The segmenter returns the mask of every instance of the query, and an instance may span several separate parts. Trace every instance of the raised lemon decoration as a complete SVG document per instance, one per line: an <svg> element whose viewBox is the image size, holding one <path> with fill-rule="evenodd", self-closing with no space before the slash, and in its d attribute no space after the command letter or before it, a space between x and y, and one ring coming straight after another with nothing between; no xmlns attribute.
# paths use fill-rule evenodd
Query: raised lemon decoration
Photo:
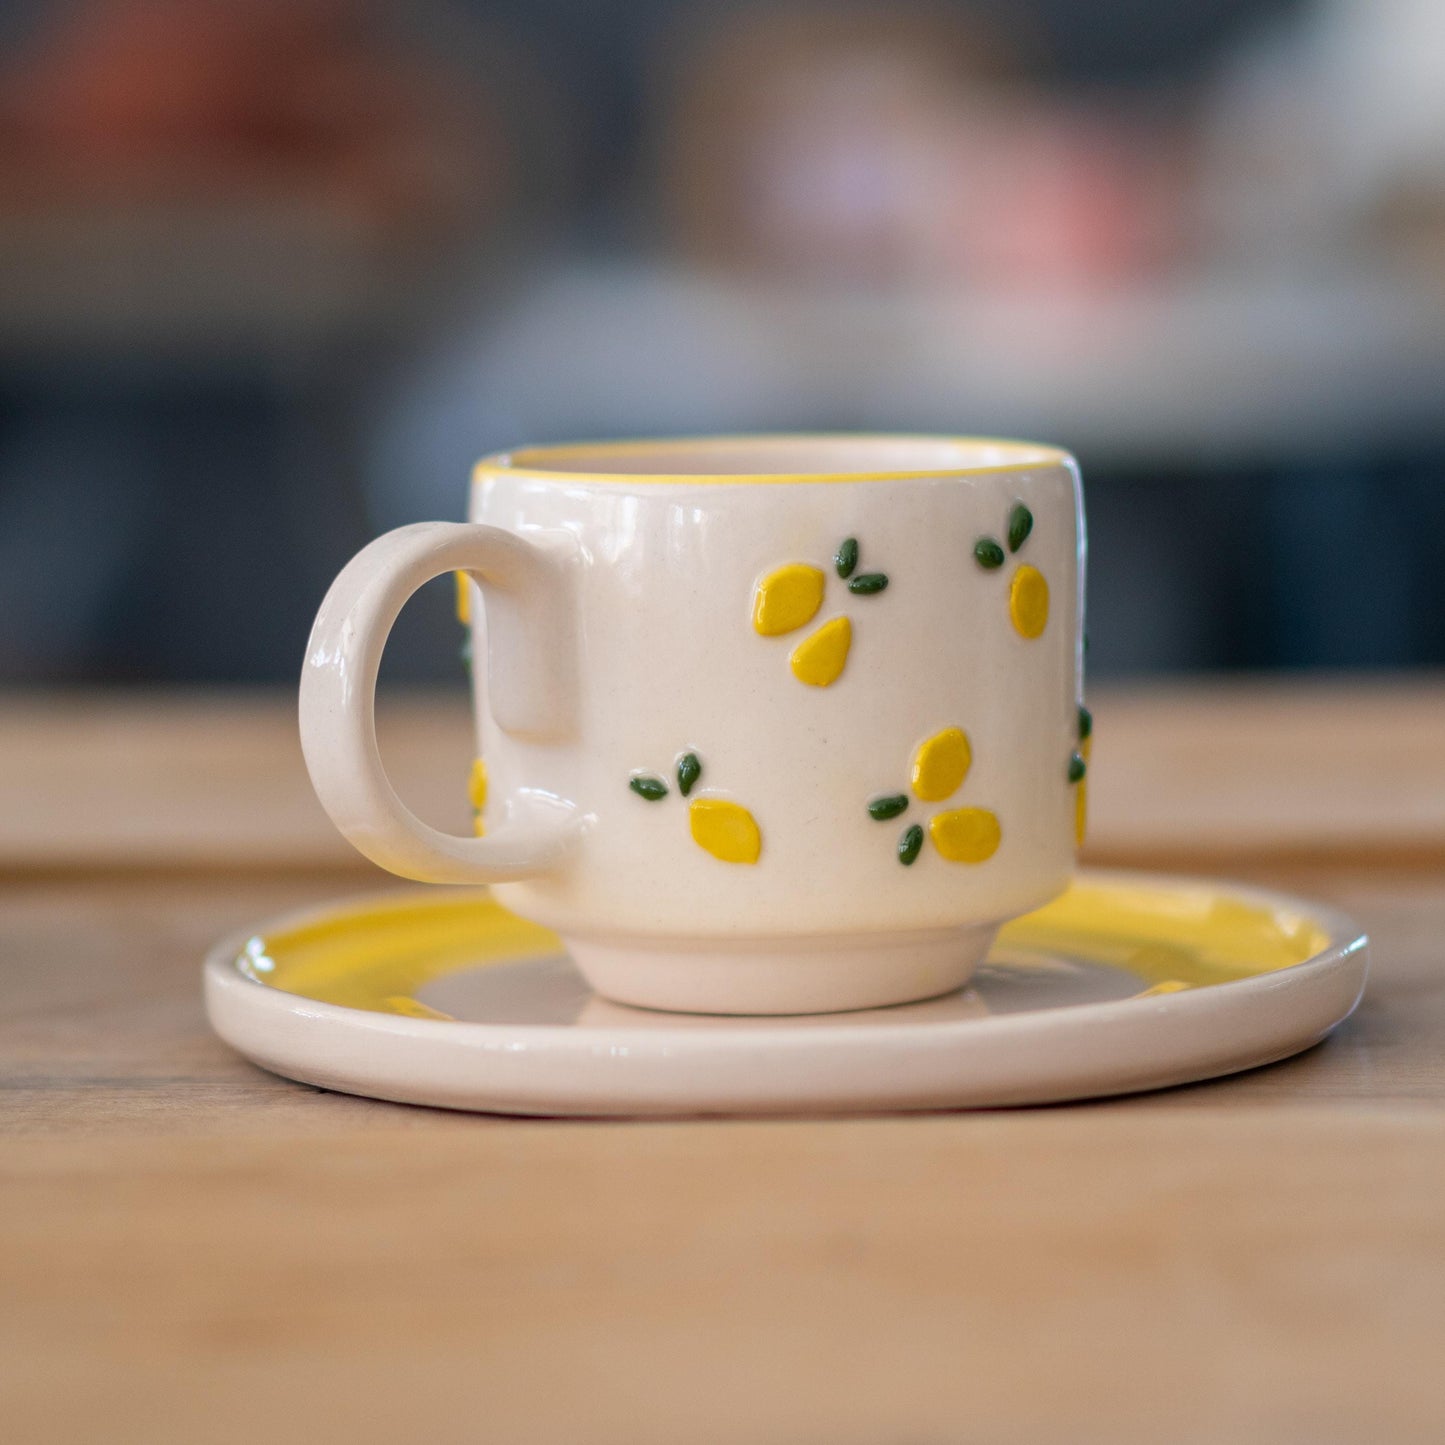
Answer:
<svg viewBox="0 0 1445 1445"><path fill-rule="evenodd" d="M1076 848L1083 845L1087 827L1087 767L1091 758L1093 722L1092 715L1082 703L1078 707L1078 726L1079 748L1071 760L1068 776L1076 790L1075 797L1074 831Z"/></svg>
<svg viewBox="0 0 1445 1445"><path fill-rule="evenodd" d="M807 564L791 563L775 569L757 583L754 594L752 619L755 630L763 636L779 636L806 625L821 607L826 579L823 570Z"/></svg>
<svg viewBox="0 0 1445 1445"><path fill-rule="evenodd" d="M911 868L919 859L926 837L930 837L940 855L952 863L981 864L993 856L1001 843L1001 825L996 814L985 808L965 807L940 812L929 820L927 834L920 823L908 823L898 837L895 852L900 864ZM960 727L947 727L925 739L914 751L912 770L912 792L922 803L943 802L963 784L972 764L972 751L966 732ZM889 821L905 813L911 804L908 795L899 793L878 793L867 802L868 815L875 821Z"/></svg>
<svg viewBox="0 0 1445 1445"><path fill-rule="evenodd" d="M692 837L699 846L719 860L730 863L755 864L761 853L761 833L750 811L738 804L721 798L703 797L692 800L689 806L689 822Z"/></svg>
<svg viewBox="0 0 1445 1445"><path fill-rule="evenodd" d="M997 816L988 810L972 806L943 812L933 817L929 825L930 834L940 854L951 861L966 863L981 863L992 857L1001 842L1001 830Z"/></svg>
<svg viewBox="0 0 1445 1445"><path fill-rule="evenodd" d="M1010 616L1016 630L1026 639L1037 639L1043 632L1047 624L1049 612L1049 592L1046 580L1040 572L1026 563L1018 568L1010 584L1009 601Z"/></svg>
<svg viewBox="0 0 1445 1445"><path fill-rule="evenodd" d="M468 796L473 812L473 829L475 836L483 837L486 832L482 814L486 804L488 791L488 775L486 765L483 759L476 757L472 763L468 780Z"/></svg>
<svg viewBox="0 0 1445 1445"><path fill-rule="evenodd" d="M689 805L689 824L692 840L715 858L728 863L756 864L761 852L761 831L748 809L728 799L710 796L693 798ZM671 789L659 773L637 770L629 776L628 786L633 793L648 803L659 803L669 798ZM689 750L677 755L673 769L678 791L686 799L703 775L703 763L697 752Z"/></svg>
<svg viewBox="0 0 1445 1445"><path fill-rule="evenodd" d="M483 809L486 805L488 789L488 775L486 765L482 758L477 757L472 762L468 780L468 796L472 807L477 810Z"/></svg>
<svg viewBox="0 0 1445 1445"><path fill-rule="evenodd" d="M810 623L822 605L827 580L824 570L809 564L795 562L779 566L760 579L754 587L752 621L754 629L764 637L782 636ZM823 688L834 684L846 666L852 639L852 622L846 615L828 620L791 651L789 659L792 672L803 684ZM881 572L857 572L861 554L857 537L848 537L836 548L832 567L851 595L863 598L876 596L889 588L889 576Z"/></svg>
<svg viewBox="0 0 1445 1445"><path fill-rule="evenodd" d="M972 757L969 741L961 728L951 727L938 732L919 745L914 756L912 770L912 786L916 797L925 802L940 801L950 796L963 782L971 765Z"/></svg>
<svg viewBox="0 0 1445 1445"><path fill-rule="evenodd" d="M1025 639L1033 640L1041 636L1047 626L1049 611L1049 589L1043 574L1031 564L1023 563L1014 571L1009 587L1009 614L1016 631ZM1010 511L1006 533L1008 553L1017 554L1032 534L1035 517L1021 500ZM1002 567L1007 559L1003 545L996 538L985 536L977 539L973 548L973 556L980 569L991 571Z"/></svg>
<svg viewBox="0 0 1445 1445"><path fill-rule="evenodd" d="M826 687L834 683L844 670L851 645L852 625L848 616L841 616L824 623L794 649L790 655L790 666L795 676L803 683L817 687Z"/></svg>

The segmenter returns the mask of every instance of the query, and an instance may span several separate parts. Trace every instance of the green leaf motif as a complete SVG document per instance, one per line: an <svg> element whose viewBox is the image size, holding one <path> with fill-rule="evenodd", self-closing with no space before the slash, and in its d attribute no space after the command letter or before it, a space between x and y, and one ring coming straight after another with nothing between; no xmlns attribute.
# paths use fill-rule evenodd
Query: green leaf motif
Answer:
<svg viewBox="0 0 1445 1445"><path fill-rule="evenodd" d="M668 787L662 779L652 774L639 774L632 777L629 783L630 788L647 801L658 801L667 795Z"/></svg>
<svg viewBox="0 0 1445 1445"><path fill-rule="evenodd" d="M1085 761L1079 752L1074 752L1070 758L1068 766L1068 781L1072 784L1079 782L1085 775L1087 768Z"/></svg>
<svg viewBox="0 0 1445 1445"><path fill-rule="evenodd" d="M1009 551L1016 553L1027 539L1033 529L1034 521L1032 513L1024 504L1018 503L1011 510L1008 527L1008 535Z"/></svg>
<svg viewBox="0 0 1445 1445"><path fill-rule="evenodd" d="M835 563L837 574L840 578L845 580L851 577L857 566L859 555L859 549L857 539L850 537L842 542L835 555Z"/></svg>
<svg viewBox="0 0 1445 1445"><path fill-rule="evenodd" d="M856 576L848 583L849 591L855 594L864 595L870 595L882 592L888 585L889 578L883 573L867 573Z"/></svg>
<svg viewBox="0 0 1445 1445"><path fill-rule="evenodd" d="M984 537L975 544L973 554L978 565L987 570L992 570L1002 566L1005 560L1005 554L1001 545L995 539Z"/></svg>
<svg viewBox="0 0 1445 1445"><path fill-rule="evenodd" d="M1093 721L1092 715L1088 708L1080 704L1078 708L1078 734L1080 741L1087 740L1092 735Z"/></svg>
<svg viewBox="0 0 1445 1445"><path fill-rule="evenodd" d="M877 797L871 800L867 806L870 817L878 821L885 821L893 819L903 813L909 805L909 800L906 794L897 794Z"/></svg>
<svg viewBox="0 0 1445 1445"><path fill-rule="evenodd" d="M924 840L924 832L920 825L915 824L906 829L899 839L898 848L898 857L901 864L911 866L919 856Z"/></svg>
<svg viewBox="0 0 1445 1445"><path fill-rule="evenodd" d="M688 796L701 773L702 766L696 754L689 751L679 759L677 765L677 778L679 790L684 797Z"/></svg>

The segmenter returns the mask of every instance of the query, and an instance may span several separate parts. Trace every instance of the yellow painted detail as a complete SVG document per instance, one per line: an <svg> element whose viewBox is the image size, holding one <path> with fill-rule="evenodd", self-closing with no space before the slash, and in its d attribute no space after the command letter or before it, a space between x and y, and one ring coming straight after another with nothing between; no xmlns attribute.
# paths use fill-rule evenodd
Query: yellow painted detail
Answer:
<svg viewBox="0 0 1445 1445"><path fill-rule="evenodd" d="M1179 979L1165 979L1147 988L1135 997L1142 998L1166 995L1189 990L1194 986Z"/></svg>
<svg viewBox="0 0 1445 1445"><path fill-rule="evenodd" d="M487 801L488 779L486 764L482 758L478 757L472 761L468 782L468 796L473 808L479 810L483 809Z"/></svg>
<svg viewBox="0 0 1445 1445"><path fill-rule="evenodd" d="M1328 930L1308 916L1244 900L1221 887L1205 883L1161 883L1104 876L1097 879L1078 878L1062 896L1034 913L1003 926L998 945L1043 950L1084 947L1091 960L1134 973L1149 985L1174 979L1198 987L1275 971L1306 961L1330 946Z"/></svg>
<svg viewBox="0 0 1445 1445"><path fill-rule="evenodd" d="M790 655L790 666L797 680L812 686L826 687L835 682L844 670L851 645L851 620L846 616L830 619L795 647Z"/></svg>
<svg viewBox="0 0 1445 1445"><path fill-rule="evenodd" d="M940 801L950 796L963 782L971 765L971 748L966 734L960 728L950 727L939 732L921 743L915 752L912 768L912 786L916 797L925 802Z"/></svg>
<svg viewBox="0 0 1445 1445"><path fill-rule="evenodd" d="M455 571L454 576L456 592L455 599L455 608L458 621L465 626L470 625L472 592L469 575L463 571Z"/></svg>
<svg viewBox="0 0 1445 1445"><path fill-rule="evenodd" d="M412 998L431 981L483 963L550 957L563 951L556 935L503 909L485 890L471 888L440 899L430 890L341 908L276 931L260 942L273 967L264 977L265 986L320 1001L382 1013L396 1013L396 998Z"/></svg>
<svg viewBox="0 0 1445 1445"><path fill-rule="evenodd" d="M942 856L953 862L980 863L992 857L1000 844L1001 832L998 817L989 810L971 807L945 811L930 819L929 828L935 845Z"/></svg>
<svg viewBox="0 0 1445 1445"><path fill-rule="evenodd" d="M1031 565L1023 564L1015 572L1010 585L1009 602L1010 616L1017 631L1028 640L1038 638L1045 630L1049 613L1049 590L1043 575Z"/></svg>
<svg viewBox="0 0 1445 1445"><path fill-rule="evenodd" d="M413 1018L420 1018L444 1021L454 1021L454 1016L431 1007L413 998L403 995L392 995L382 1001L387 1011Z"/></svg>
<svg viewBox="0 0 1445 1445"><path fill-rule="evenodd" d="M1076 784L1074 827L1076 847L1081 847L1085 839L1087 827L1087 796L1088 776L1087 772ZM1090 761L1092 749L1092 735L1082 740L1080 747L1080 754L1087 765Z"/></svg>
<svg viewBox="0 0 1445 1445"><path fill-rule="evenodd" d="M697 844L713 856L725 862L755 865L761 852L761 835L757 824L750 812L739 804L720 798L696 798L689 805L689 820L692 837Z"/></svg>
<svg viewBox="0 0 1445 1445"><path fill-rule="evenodd" d="M992 446L1012 457L990 465L969 465L866 471L743 472L730 474L699 469L675 471L661 464L661 459L678 445L674 439L645 439L606 443L574 443L526 448L482 458L473 468L472 481L480 486L493 476L517 476L556 480L559 474L596 483L665 485L705 481L710 485L851 483L932 478L970 480L979 476L1008 474L1050 466L1072 466L1072 457L1057 448L1006 438L970 436L924 437L928 441L948 441L967 446ZM648 454L654 463L648 470L628 472L616 467L598 470L576 466L578 459L613 456ZM728 446L744 443L767 446L776 445L776 436L729 437Z"/></svg>
<svg viewBox="0 0 1445 1445"><path fill-rule="evenodd" d="M480 837L485 836L485 826L483 812L486 805L488 793L488 775L486 765L482 758L476 757L472 763L468 780L468 795L473 811L473 831L475 836Z"/></svg>
<svg viewBox="0 0 1445 1445"><path fill-rule="evenodd" d="M754 594L752 619L755 630L766 637L785 634L805 625L814 617L822 604L826 576L821 569L807 564L791 563L773 570L757 583Z"/></svg>
<svg viewBox="0 0 1445 1445"><path fill-rule="evenodd" d="M1146 987L1166 983L1198 988L1278 971L1307 961L1332 945L1328 929L1305 913L1243 899L1220 885L1084 874L1051 904L1002 926L997 949L1076 958L1128 972ZM383 1013L397 1013L396 999L411 999L433 981L492 964L550 957L564 952L556 935L505 910L485 889L426 889L345 905L280 927L252 943L273 965L264 975L252 974L255 985L322 1002Z"/></svg>

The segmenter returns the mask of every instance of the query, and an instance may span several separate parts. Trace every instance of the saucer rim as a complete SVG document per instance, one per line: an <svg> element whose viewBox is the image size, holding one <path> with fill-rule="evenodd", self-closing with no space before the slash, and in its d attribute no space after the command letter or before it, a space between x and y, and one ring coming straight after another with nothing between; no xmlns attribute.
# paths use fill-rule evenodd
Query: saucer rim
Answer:
<svg viewBox="0 0 1445 1445"><path fill-rule="evenodd" d="M1136 1092L1215 1077L1282 1059L1313 1045L1354 1012L1364 991L1369 965L1369 936L1343 911L1272 889L1202 877L1136 870L1079 869L1078 878L1103 886L1205 889L1268 908L1302 914L1327 932L1329 945L1294 965L1202 987L976 1018L829 1025L810 1014L806 1027L788 1029L786 1016L767 1018L767 1028L751 1029L736 1015L715 1029L690 1014L684 1026L611 1027L584 1031L565 1024L504 1024L379 1013L285 992L243 973L236 964L249 939L427 891L405 890L308 905L227 935L207 952L203 967L206 1010L214 1031L232 1047L274 1073L336 1091L485 1112L564 1115L868 1112L1060 1102ZM823 1087L799 1074L825 1072L837 1061L877 1065L968 1046L968 1055L1006 1050L1023 1042L1044 1055L1037 1066L997 1078L993 1090L962 1055L951 1075L946 1057L930 1081L877 1075L869 1087ZM737 1082L728 1090L689 1087L688 1068L705 1061L734 1066L742 1058L793 1078ZM605 1054L608 1088L602 1098L586 1078L548 1085L548 1069L574 1063L585 1076ZM1176 1034L1180 1050L1171 1061L1146 1045ZM1109 1060L1110 1047L1142 1044L1133 1060ZM398 1059L369 1056L383 1040ZM519 1058L541 1078L517 1078ZM648 1082L660 1064L672 1077Z"/></svg>

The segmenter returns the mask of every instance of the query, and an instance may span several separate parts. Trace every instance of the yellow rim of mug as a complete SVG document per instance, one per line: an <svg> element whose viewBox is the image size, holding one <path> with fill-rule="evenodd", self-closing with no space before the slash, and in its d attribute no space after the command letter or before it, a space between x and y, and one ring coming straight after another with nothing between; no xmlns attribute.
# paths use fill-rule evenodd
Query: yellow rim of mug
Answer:
<svg viewBox="0 0 1445 1445"><path fill-rule="evenodd" d="M764 433L691 437L645 438L522 447L489 455L476 463L471 478L477 483L499 475L539 480L567 479L573 483L643 485L675 484L706 485L837 483L965 478L1029 471L1058 466L1074 469L1075 461L1069 452L1051 445L1009 438L915 433ZM873 471L693 472L624 472L583 468L568 464L577 457L664 453L669 450L700 452L709 447L747 447L857 444L917 444L1023 453L1018 459L981 465L957 464L950 466Z"/></svg>

